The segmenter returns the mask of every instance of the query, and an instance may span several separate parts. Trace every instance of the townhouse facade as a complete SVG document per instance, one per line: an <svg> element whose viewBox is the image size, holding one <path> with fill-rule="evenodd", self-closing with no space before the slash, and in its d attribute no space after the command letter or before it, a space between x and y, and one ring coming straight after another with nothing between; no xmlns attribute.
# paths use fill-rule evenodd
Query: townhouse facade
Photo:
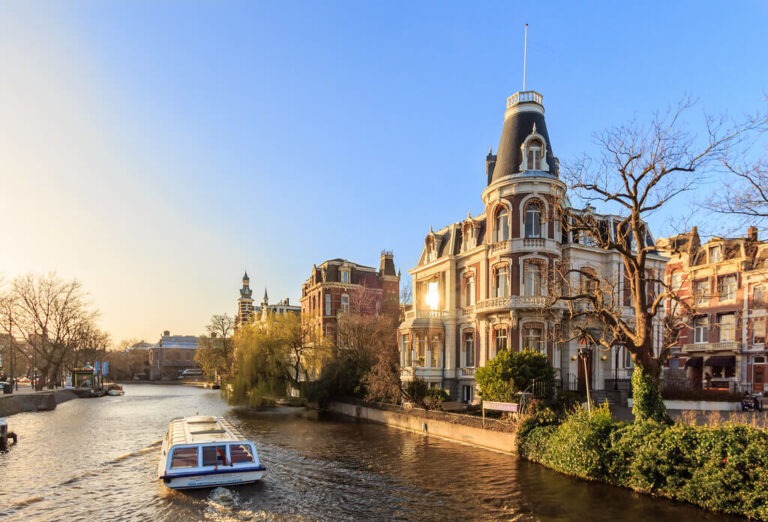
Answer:
<svg viewBox="0 0 768 522"><path fill-rule="evenodd" d="M672 300L667 301L667 313L686 326L682 331L669 363L670 368L684 370L686 380L691 386L743 392L765 392L768 375L766 344L766 306L768 295L768 242L759 240L757 227L750 227L744 237L736 238L713 237L702 246L697 227L689 232L661 240L657 243L670 258L666 268L666 275L669 286L678 294L680 301Z"/></svg>
<svg viewBox="0 0 768 522"><path fill-rule="evenodd" d="M317 336L321 335L332 342L336 339L338 316L352 311L365 315L383 314L397 317L399 312L399 294L400 276L395 269L393 252L381 252L379 269L362 265L340 258L325 261L319 265L314 265L310 276L302 286L301 305L302 324L306 331L312 331Z"/></svg>
<svg viewBox="0 0 768 522"><path fill-rule="evenodd" d="M561 291L584 284L576 274L567 275L570 266L611 281L617 295L623 294L623 264L618 253L597 248L588 236L581 237L567 227L559 210L567 201L566 186L559 176L559 163L554 154L546 124L542 95L534 91L524 91L508 97L497 154L489 153L486 158L487 185L480 195L485 210L436 231L429 229L417 267L411 270L414 303L397 330L403 381L422 379L431 387L443 388L454 398L467 402L478 401L475 372L502 350L532 349L544 353L551 362L562 385L572 389L588 386L597 390L630 380L632 359L620 348L611 352L591 350L583 361L576 357L581 346L571 335L567 305L554 299ZM663 274L665 259L653 252L649 257L649 268ZM612 234L616 232L617 216L598 216ZM621 303L627 315L633 313L629 301ZM649 232L645 247L654 245ZM658 340L662 317L657 318Z"/></svg>

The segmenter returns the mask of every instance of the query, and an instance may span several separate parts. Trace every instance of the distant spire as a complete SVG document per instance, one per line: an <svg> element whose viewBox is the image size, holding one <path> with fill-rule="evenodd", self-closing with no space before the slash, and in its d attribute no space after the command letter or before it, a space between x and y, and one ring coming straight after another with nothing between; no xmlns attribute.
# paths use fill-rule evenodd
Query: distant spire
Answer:
<svg viewBox="0 0 768 522"><path fill-rule="evenodd" d="M264 302L268 302L268 298L267 289L265 286L264 298Z"/></svg>

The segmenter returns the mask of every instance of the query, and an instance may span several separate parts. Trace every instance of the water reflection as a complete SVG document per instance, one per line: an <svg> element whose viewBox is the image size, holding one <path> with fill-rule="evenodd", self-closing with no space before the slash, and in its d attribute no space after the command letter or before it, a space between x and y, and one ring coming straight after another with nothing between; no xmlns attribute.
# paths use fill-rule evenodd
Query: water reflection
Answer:
<svg viewBox="0 0 768 522"><path fill-rule="evenodd" d="M128 385L124 396L66 402L51 412L22 414L11 417L12 428L20 435L19 444L0 459L0 518L46 520L254 520L525 520L558 521L581 520L729 520L691 507L632 494L624 490L570 479L516 458L377 425L351 421L288 408L276 412L250 413L230 411L215 391L176 386ZM159 445L170 417L195 414L225 415L256 441L269 473L262 483L228 489L177 492L164 487L155 477Z"/></svg>

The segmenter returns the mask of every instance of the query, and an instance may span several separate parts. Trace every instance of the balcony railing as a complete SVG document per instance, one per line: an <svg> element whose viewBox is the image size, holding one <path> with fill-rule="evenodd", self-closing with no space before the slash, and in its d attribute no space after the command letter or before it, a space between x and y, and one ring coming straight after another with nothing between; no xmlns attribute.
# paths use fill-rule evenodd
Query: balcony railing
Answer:
<svg viewBox="0 0 768 522"><path fill-rule="evenodd" d="M741 342L719 342L715 343L709 343L687 344L683 345L683 353L710 352L719 352L723 351L735 353L740 353L741 346Z"/></svg>
<svg viewBox="0 0 768 522"><path fill-rule="evenodd" d="M490 252L491 255L495 254L499 252L507 251L511 250L511 241L507 240L503 241L499 241L492 244L491 243Z"/></svg>
<svg viewBox="0 0 768 522"><path fill-rule="evenodd" d="M545 244L545 238L524 238L523 243L524 248L544 248Z"/></svg>
<svg viewBox="0 0 768 522"><path fill-rule="evenodd" d="M550 306L551 299L546 296L512 296L510 297L500 297L483 300L477 303L476 308L476 313L486 313L500 310L523 309L543 309Z"/></svg>
<svg viewBox="0 0 768 522"><path fill-rule="evenodd" d="M490 312L498 310L506 310L510 309L510 297L498 297L489 299L482 300L477 302L476 307L476 312L479 313Z"/></svg>
<svg viewBox="0 0 768 522"><path fill-rule="evenodd" d="M533 102L541 105L543 100L543 96L539 93L535 91L521 91L515 93L507 98L507 108L511 108L519 103L529 102Z"/></svg>
<svg viewBox="0 0 768 522"><path fill-rule="evenodd" d="M470 305L461 308L462 314L462 315L466 316L473 315L475 312L475 305Z"/></svg>
<svg viewBox="0 0 768 522"><path fill-rule="evenodd" d="M468 377L474 377L476 368L472 367L465 367L457 369L457 378Z"/></svg>
<svg viewBox="0 0 768 522"><path fill-rule="evenodd" d="M448 317L448 312L441 310L408 310L405 315L406 320L415 319L435 319L442 320Z"/></svg>

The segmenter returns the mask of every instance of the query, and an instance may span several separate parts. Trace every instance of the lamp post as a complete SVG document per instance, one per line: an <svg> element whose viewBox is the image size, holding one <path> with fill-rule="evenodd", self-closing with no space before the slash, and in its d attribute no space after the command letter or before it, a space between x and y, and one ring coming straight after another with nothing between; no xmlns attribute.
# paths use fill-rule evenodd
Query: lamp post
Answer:
<svg viewBox="0 0 768 522"><path fill-rule="evenodd" d="M589 374L588 369L587 360L590 354L591 350L592 343L590 342L588 347L580 347L578 350L578 354L579 358L583 361L584 368L585 382L587 401L587 410L591 412L591 398L590 393Z"/></svg>

